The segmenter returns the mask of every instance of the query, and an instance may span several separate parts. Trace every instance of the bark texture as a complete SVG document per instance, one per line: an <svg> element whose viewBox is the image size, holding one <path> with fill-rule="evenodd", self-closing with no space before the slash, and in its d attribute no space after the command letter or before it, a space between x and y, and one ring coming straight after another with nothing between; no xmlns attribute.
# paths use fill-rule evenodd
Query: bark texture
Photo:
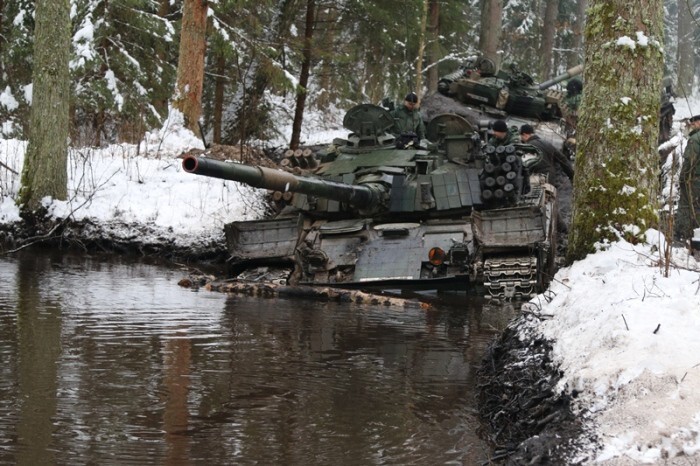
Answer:
<svg viewBox="0 0 700 466"><path fill-rule="evenodd" d="M678 79L677 86L678 94L686 97L692 94L693 83L695 74L694 71L695 60L694 47L694 36L697 25L694 21L694 17L691 11L693 0L679 0L678 5L678 47L677 51L678 69Z"/></svg>
<svg viewBox="0 0 700 466"><path fill-rule="evenodd" d="M290 145L290 149L297 149L299 146L304 113L308 90L307 89L312 61L313 37L315 26L315 14L316 4L315 0L307 0L307 4L305 20L305 32L303 50L303 58L296 98L296 103Z"/></svg>
<svg viewBox="0 0 700 466"><path fill-rule="evenodd" d="M567 256L569 260L578 260L594 250L596 243L615 240L619 235L634 243L649 228L657 224L658 159L656 146L658 134L660 96L659 91L662 77L663 57L662 0L639 0L633 4L622 0L591 0L589 6L585 35L585 83L577 130L576 174L574 192L574 208Z"/></svg>
<svg viewBox="0 0 700 466"><path fill-rule="evenodd" d="M439 69L438 64L441 57L440 38L440 2L437 0L430 0L429 7L429 15L428 36L430 42L428 48L428 63L430 67L427 71L427 81L426 79L427 94L430 95L437 91L439 76Z"/></svg>
<svg viewBox="0 0 700 466"><path fill-rule="evenodd" d="M500 64L500 56L498 53L500 42L502 26L502 20L503 0L482 0L481 21L481 28L479 42L479 48L484 56L492 60L498 67Z"/></svg>
<svg viewBox="0 0 700 466"><path fill-rule="evenodd" d="M69 0L36 0L33 84L33 96L31 112L31 132L22 173L21 186L18 201L24 214L38 209L42 198L46 196L61 200L67 200L67 153L69 133L69 106L70 92L69 59L71 47L71 37L70 4Z"/></svg>
<svg viewBox="0 0 700 466"><path fill-rule="evenodd" d="M184 0L177 75L176 96L173 106L183 113L185 120L185 125L197 135L201 135L198 123L201 113L201 107L204 73L204 63L206 48L206 32L208 5L206 1L200 0Z"/></svg>
<svg viewBox="0 0 700 466"><path fill-rule="evenodd" d="M542 33L541 51L541 61L540 66L541 80L549 79L551 76L554 40L557 23L557 19L559 7L559 0L547 0L545 4L545 10Z"/></svg>

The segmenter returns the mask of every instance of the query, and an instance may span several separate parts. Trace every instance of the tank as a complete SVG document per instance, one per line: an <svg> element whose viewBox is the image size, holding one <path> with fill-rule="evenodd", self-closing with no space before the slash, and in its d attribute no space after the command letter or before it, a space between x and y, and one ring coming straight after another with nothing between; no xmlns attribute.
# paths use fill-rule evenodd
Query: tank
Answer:
<svg viewBox="0 0 700 466"><path fill-rule="evenodd" d="M497 71L495 65L487 58L479 57L470 59L456 71L440 78L438 85L438 92L423 99L421 108L425 117L429 119L438 114L449 112L462 116L474 125L486 131L494 120L504 119L510 127L519 127L524 124L531 124L536 130L538 135L569 155L574 156L565 144L568 135L562 119L562 110L565 93L552 87L557 84L581 74L584 68L581 64L547 81L537 84L531 76L519 70L513 64Z"/></svg>
<svg viewBox="0 0 700 466"><path fill-rule="evenodd" d="M394 121L384 108L366 103L348 110L343 123L350 134L315 152L308 150L287 151L278 169L186 156L182 164L185 172L240 182L269 191L278 211L271 219L232 222L224 226L232 274L239 277L265 277L265 271L289 270L283 278L288 285L313 285L363 289L466 290L501 299L527 298L545 289L553 273L556 244L556 190L542 178L528 176L521 160L534 148L526 145L495 147L484 144L478 131L465 118L452 114L438 115L427 124L427 140L397 147L400 138L389 133Z"/></svg>
<svg viewBox="0 0 700 466"><path fill-rule="evenodd" d="M583 65L574 66L563 73L539 84L535 83L532 77L510 64L498 72L492 61L482 57L472 57L456 71L444 76L439 80L437 93L423 100L422 107L425 117L430 118L434 115L448 111L462 115L474 124L486 126L495 119L505 119L509 125L518 127L526 123L532 125L540 136L548 141L572 158L575 154L575 130L576 118L566 114L565 92L552 87L557 84L576 77L584 71ZM675 95L672 88L670 77L664 77L661 88L660 100L659 144L669 139L675 110L673 103Z"/></svg>

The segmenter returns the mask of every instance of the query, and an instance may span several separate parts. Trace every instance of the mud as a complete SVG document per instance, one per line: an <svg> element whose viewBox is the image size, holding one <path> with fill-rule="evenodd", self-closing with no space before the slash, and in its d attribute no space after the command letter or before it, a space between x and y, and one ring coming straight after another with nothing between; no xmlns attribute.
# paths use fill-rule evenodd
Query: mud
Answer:
<svg viewBox="0 0 700 466"><path fill-rule="evenodd" d="M579 412L575 408L576 393L561 393L555 388L563 373L552 360L552 343L535 335L526 323L533 316L526 314L514 321L486 351L479 374L479 407L484 430L481 435L490 442L493 448L492 464L523 465L582 464L592 459L589 452L596 441L594 435L586 431Z"/></svg>

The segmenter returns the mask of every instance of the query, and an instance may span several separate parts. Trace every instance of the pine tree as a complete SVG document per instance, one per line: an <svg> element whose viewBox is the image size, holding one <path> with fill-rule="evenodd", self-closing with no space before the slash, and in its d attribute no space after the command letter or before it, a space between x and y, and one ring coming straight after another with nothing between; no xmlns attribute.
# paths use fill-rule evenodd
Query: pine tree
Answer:
<svg viewBox="0 0 700 466"><path fill-rule="evenodd" d="M623 0L591 0L585 30L586 76L577 130L576 180L574 188L574 207L567 256L569 260L580 259L593 250L596 243L614 240L620 236L630 241L635 241L657 222L656 200L658 188L658 167L657 144L659 113L659 89L662 77L663 55L662 0L640 0L633 5Z"/></svg>

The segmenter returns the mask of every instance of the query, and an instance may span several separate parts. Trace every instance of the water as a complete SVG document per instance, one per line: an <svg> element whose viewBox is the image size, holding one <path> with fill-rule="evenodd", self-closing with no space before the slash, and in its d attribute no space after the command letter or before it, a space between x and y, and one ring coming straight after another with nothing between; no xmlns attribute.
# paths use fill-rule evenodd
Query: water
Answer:
<svg viewBox="0 0 700 466"><path fill-rule="evenodd" d="M475 372L485 348L511 315L509 310L483 310L481 302L459 299L456 304L437 304L433 310L292 300L250 298L182 289L176 283L186 272L149 264L32 252L0 261L0 464L49 464L477 464L487 460L489 448L477 437L478 422L475 412Z"/></svg>

